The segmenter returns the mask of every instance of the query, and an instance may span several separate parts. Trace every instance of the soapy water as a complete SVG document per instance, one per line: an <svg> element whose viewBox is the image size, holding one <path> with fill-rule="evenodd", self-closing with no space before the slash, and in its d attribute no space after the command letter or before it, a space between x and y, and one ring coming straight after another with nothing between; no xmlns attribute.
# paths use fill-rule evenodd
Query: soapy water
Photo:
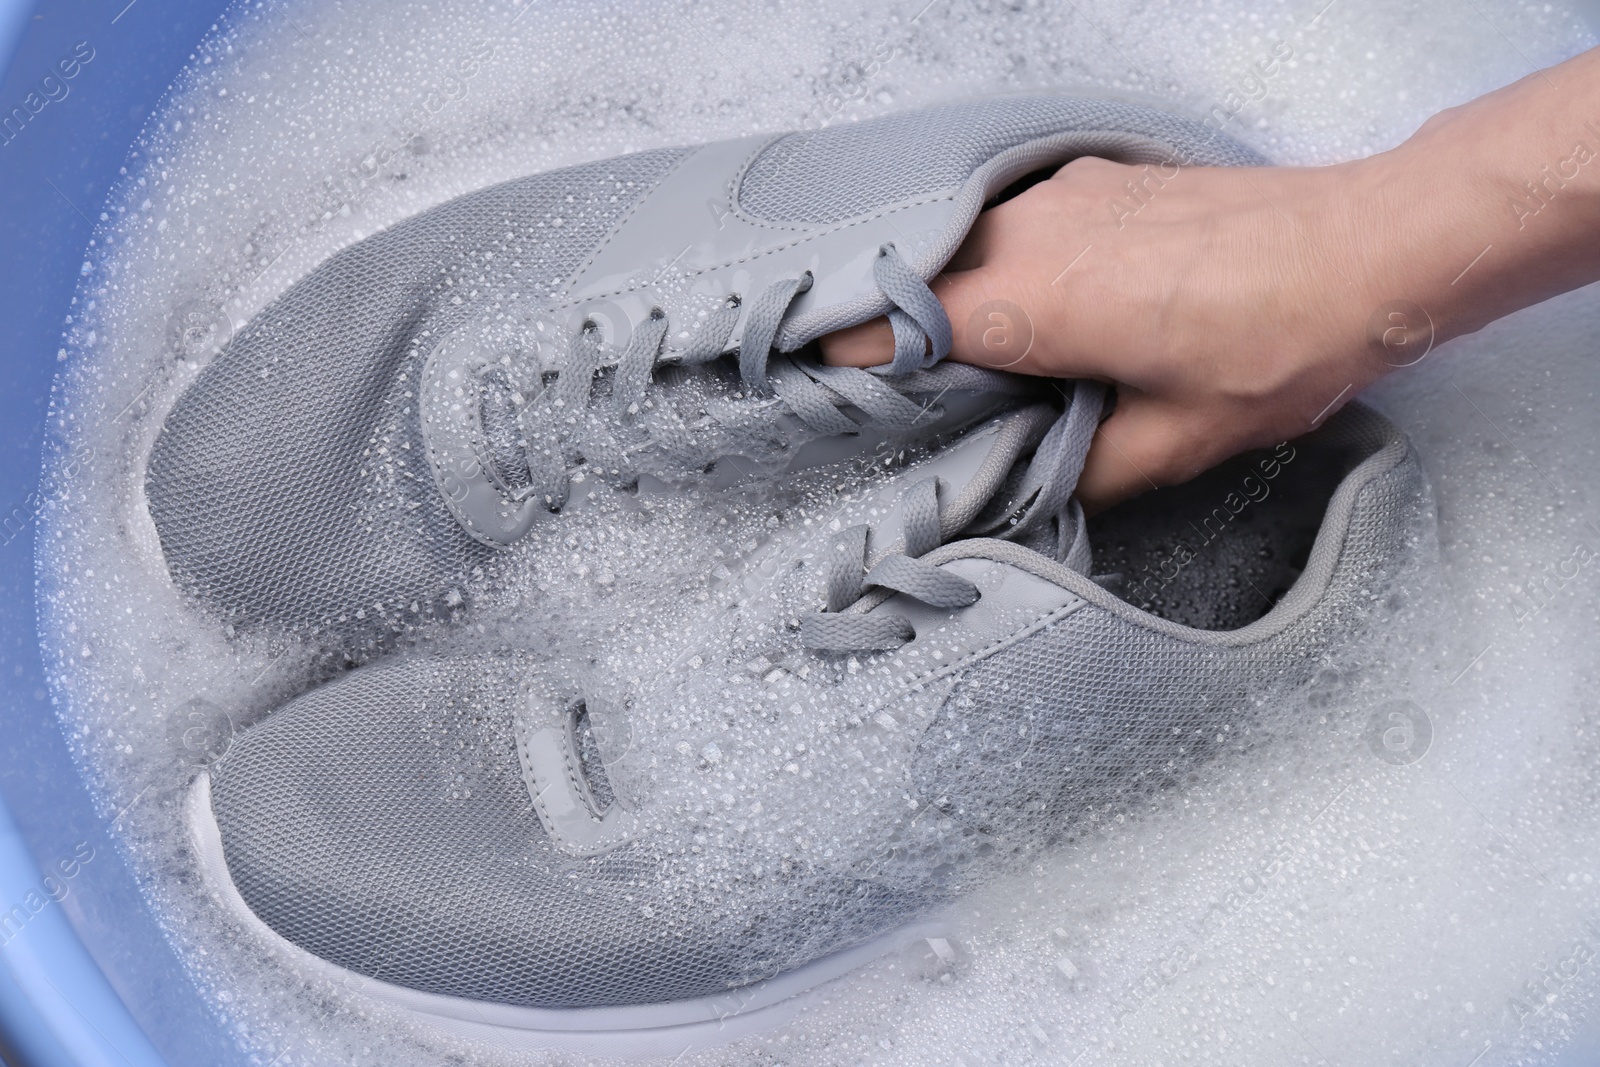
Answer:
<svg viewBox="0 0 1600 1067"><path fill-rule="evenodd" d="M1568 9L1546 4L1225 3L1194 5L915 2L905 5L504 4L460 10L361 3L241 5L215 28L131 155L90 249L64 335L40 543L41 604L56 707L76 755L178 952L245 1053L259 1063L574 1062L573 1056L474 1043L411 1023L353 989L301 971L278 947L237 926L198 881L181 799L190 780L245 728L341 665L316 645L233 632L200 615L172 589L142 496L142 469L162 419L199 367L271 298L342 246L447 198L518 175L641 149L841 122L970 94L1048 89L1117 96L1207 118L1282 163L1323 163L1388 148L1429 115L1592 45L1593 37ZM1412 436L1436 485L1440 552L1398 623L1329 666L1306 698L1263 718L1258 735L1152 803L1096 813L1077 840L961 903L951 938L922 943L830 986L791 1025L677 1062L819 1064L1546 1063L1594 1013L1600 963L1600 777L1593 703L1600 511L1585 495L1595 463L1600 303L1588 289L1525 311L1432 352L1371 397ZM761 507L744 500L709 509L667 500L648 551L656 573L637 573L642 544L598 521L515 555L497 609L550 630L639 586L685 579L709 546L737 555ZM470 616L448 639L472 641Z"/></svg>

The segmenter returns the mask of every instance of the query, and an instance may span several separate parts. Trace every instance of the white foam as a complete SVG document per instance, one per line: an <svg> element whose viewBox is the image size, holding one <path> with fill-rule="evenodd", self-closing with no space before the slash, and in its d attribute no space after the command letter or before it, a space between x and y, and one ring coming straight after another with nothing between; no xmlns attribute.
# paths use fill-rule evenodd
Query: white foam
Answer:
<svg viewBox="0 0 1600 1067"><path fill-rule="evenodd" d="M171 590L140 489L144 459L163 416L193 371L166 344L174 323L238 325L333 250L434 203L507 177L637 149L859 118L965 94L1044 88L1116 93L1200 115L1252 92L1251 65L1286 44L1295 54L1237 114L1237 135L1283 162L1320 163L1388 148L1429 115L1594 43L1568 10L1543 3L1451 3L979 4L948 0L879 9L826 0L773 7L537 3L526 8L367 3L241 7L210 36L139 145L96 237L70 323L53 417L62 454L79 462L45 516L42 545L53 689L75 751L105 810L116 812L153 907L236 1039L266 1062L435 1062L456 1051L479 1063L522 1062L515 1054L401 1026L353 992L313 979L232 930L194 886L177 798L197 761L299 690L318 665L312 651L233 637L194 615ZM682 1063L1477 1063L1537 1062L1593 1011L1600 933L1592 900L1600 843L1600 757L1594 709L1597 567L1563 578L1577 544L1600 550L1600 515L1584 495L1596 462L1599 298L1586 290L1517 315L1439 351L1375 395L1416 439L1437 486L1450 610L1392 636L1357 688L1332 687L1325 713L1243 760L1224 763L1160 809L1122 823L965 904L952 958L902 959L851 978L790 1028ZM1432 747L1415 764L1386 764L1362 743L1359 709L1377 692L1416 700L1432 721ZM679 536L717 536L715 521L683 517Z"/></svg>

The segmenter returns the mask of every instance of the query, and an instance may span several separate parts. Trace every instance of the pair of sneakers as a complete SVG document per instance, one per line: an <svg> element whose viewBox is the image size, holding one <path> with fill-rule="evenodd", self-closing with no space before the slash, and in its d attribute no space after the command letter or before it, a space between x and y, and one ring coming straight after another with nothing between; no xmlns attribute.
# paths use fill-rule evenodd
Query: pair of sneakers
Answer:
<svg viewBox="0 0 1600 1067"><path fill-rule="evenodd" d="M365 990L455 1030L523 1041L643 1049L722 1039L781 1017L807 991L919 933L965 887L1064 836L1089 807L1173 780L1270 694L1308 679L1326 655L1359 636L1431 518L1422 470L1400 432L1372 411L1352 405L1309 436L1087 520L1071 492L1108 400L1101 384L1032 382L946 362L952 327L928 287L986 204L1020 182L1086 153L1132 162L1231 165L1261 161L1202 125L1123 103L1043 96L964 102L841 127L634 155L516 180L447 203L343 250L273 302L199 373L170 416L149 460L146 493L173 579L209 611L237 626L291 630L373 661L302 695L248 731L194 785L190 809L204 866L223 898L315 967L364 976ZM895 329L896 358L882 373L820 366L806 347L820 335L887 313ZM716 512L733 525L730 552L667 535L673 518ZM542 561L627 557L602 598L583 569ZM449 626L451 617L512 620L511 628ZM381 656L412 633L433 634L421 649Z"/></svg>

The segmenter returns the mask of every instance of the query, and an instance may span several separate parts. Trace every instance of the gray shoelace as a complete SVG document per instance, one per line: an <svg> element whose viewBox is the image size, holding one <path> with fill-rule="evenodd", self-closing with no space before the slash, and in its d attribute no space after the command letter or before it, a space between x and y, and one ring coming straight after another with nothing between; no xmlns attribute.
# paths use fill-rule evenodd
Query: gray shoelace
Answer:
<svg viewBox="0 0 1600 1067"><path fill-rule="evenodd" d="M1077 381L1068 406L1037 447L1012 504L986 523L948 530L938 480L930 478L911 485L902 499L903 545L867 569L868 526L849 528L837 544L826 572L826 610L805 615L800 619L802 645L816 651L839 652L890 650L904 645L916 637L908 617L888 611L864 612L899 592L937 609L956 610L977 602L981 590L968 580L920 558L955 536L990 536L1046 543L1064 565L1087 574L1092 562L1081 504L1072 495L1106 402L1106 387L1100 383Z"/></svg>
<svg viewBox="0 0 1600 1067"><path fill-rule="evenodd" d="M947 357L953 344L953 331L946 313L929 286L903 262L892 245L881 245L879 258L874 261L874 278L881 290L895 305L888 314L895 340L895 353L888 370L889 374L900 375L932 366Z"/></svg>
<svg viewBox="0 0 1600 1067"><path fill-rule="evenodd" d="M505 477L506 464L493 461L486 443L483 468L512 501L540 497L554 511L566 504L572 471L578 463L624 485L638 477L638 453L652 448L691 466L704 464L703 427L684 421L655 381L666 368L695 368L720 358L740 317L741 301L736 294L710 315L681 354L667 366L660 359L669 323L659 308L635 329L619 356L608 360L595 326L589 322L571 341L566 364L552 385L514 415L525 434L522 445L529 479ZM888 431L904 431L928 416L928 408L903 394L916 389L916 372L930 368L950 353L952 327L928 285L904 263L892 245L883 245L874 266L875 281L895 306L890 313L896 341L895 359L876 373L854 368L822 366L773 351L777 333L793 300L811 286L810 274L773 283L751 301L739 350L738 369L745 396L758 402L740 422L718 426L735 438L773 435L772 398L818 435L854 434L860 426L840 409L851 406ZM610 368L610 410L596 410L594 384Z"/></svg>

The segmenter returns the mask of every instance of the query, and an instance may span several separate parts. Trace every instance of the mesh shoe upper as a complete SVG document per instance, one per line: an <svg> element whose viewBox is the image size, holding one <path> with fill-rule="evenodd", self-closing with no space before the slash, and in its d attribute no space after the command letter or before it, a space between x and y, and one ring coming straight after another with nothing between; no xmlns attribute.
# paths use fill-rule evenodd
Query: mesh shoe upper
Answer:
<svg viewBox="0 0 1600 1067"><path fill-rule="evenodd" d="M517 288L542 284L573 271L630 205L683 154L673 150L646 153L512 181L448 203L343 250L271 304L199 375L169 416L148 463L146 491L169 568L180 585L232 621L335 625L361 611L376 623L425 611L491 557L450 518L423 453L415 407L427 341L471 317L515 309Z"/></svg>
<svg viewBox="0 0 1600 1067"><path fill-rule="evenodd" d="M690 996L725 988L732 975L752 976L756 969L739 942L710 936L713 916L700 911L701 899L671 892L658 878L665 859L639 847L595 859L575 859L553 849L534 815L510 730L526 658L474 656L447 662L423 660L375 665L312 692L242 736L212 773L213 803L235 885L256 913L291 941L346 968L413 988L486 1000L560 1007L631 1003Z"/></svg>
<svg viewBox="0 0 1600 1067"><path fill-rule="evenodd" d="M1312 678L1328 656L1361 640L1386 592L1398 584L1432 535L1432 506L1419 462L1410 452L1362 489L1337 545L1323 540L1313 552L1337 553L1327 585L1291 624L1247 643L1200 642L1141 620L1135 612L1081 610L975 665L940 710L914 757L914 777L942 789L943 807L961 828L963 856L986 846L1026 851L1073 829L1075 813L1145 793L1181 780L1222 743L1219 726L1248 727L1255 703L1267 695L1285 695ZM1252 620L1281 589L1257 590L1284 566L1309 568L1306 545L1304 497L1261 517L1261 525L1283 525L1256 535L1234 528L1208 544L1189 522L1202 522L1240 482L1237 471L1225 468L1182 492L1191 505L1173 510L1156 541L1187 539L1197 553L1184 564L1208 593L1183 602L1170 597L1157 607L1199 625ZM1325 434L1320 447L1304 447L1280 477L1288 494L1296 477L1327 487L1350 462L1393 443L1382 420L1354 411ZM959 747L938 742L946 729L977 742ZM1150 554L1157 563L1174 558L1166 543ZM1218 608L1232 603L1233 618L1218 618ZM1113 512L1103 527L1128 521Z"/></svg>
<svg viewBox="0 0 1600 1067"><path fill-rule="evenodd" d="M767 147L753 162L740 185L739 204L752 215L773 221L828 223L959 186L975 168L1009 148L1065 130L1116 130L1145 136L1178 150L1180 164L1191 161L1204 165L1260 165L1266 161L1253 151L1206 127L1166 113L1105 100L1042 96L983 99L932 107L889 117L792 134Z"/></svg>
<svg viewBox="0 0 1600 1067"><path fill-rule="evenodd" d="M1254 154L1197 123L1113 102L1038 97L997 99L933 108L856 124L733 145L744 166L701 188L685 176L717 147L654 151L515 180L449 202L348 247L296 284L247 325L180 397L150 455L145 488L168 566L178 583L212 611L234 622L355 632L391 631L455 598L467 576L492 567L492 556L463 529L454 486L431 465L438 442L423 420L433 359L447 338L480 329L522 375L509 389L499 378L485 392L514 397L574 371L553 336L569 329L573 314L609 318L616 349L627 347L616 323L631 319L637 337L654 302L669 310L662 351L682 357L695 343L688 325L720 320L719 286L766 271L787 277L815 271L816 286L800 292L774 343L787 351L814 335L885 311L869 266L884 241L918 241L936 257L919 267L929 278L954 248L990 189L973 177L1000 154L1017 149L1012 168L1046 166L1103 141L1145 158L1214 164L1262 162ZM483 447L472 465L512 494L530 490L519 468L517 427L504 402L483 415ZM726 420L710 406L684 412L665 445L690 452ZM838 421L793 370L789 378L813 394L805 405L786 392L784 401L825 427ZM607 349L582 370L615 380L632 355ZM740 429L741 446L781 450L783 432ZM755 321L760 300L748 299L731 327L736 333ZM685 256L680 231L704 246L704 264ZM1078 148L1025 146L1082 133ZM593 448L604 466L635 448ZM734 396L716 375L685 379ZM681 204L650 200L675 181ZM438 391L449 404L459 383L446 375ZM685 469L707 460L695 453L674 461ZM707 208L728 195L740 210Z"/></svg>
<svg viewBox="0 0 1600 1067"><path fill-rule="evenodd" d="M346 968L429 992L545 1007L654 1003L721 992L793 968L923 915L978 879L1068 833L1091 806L1149 791L1196 767L1222 726L1246 723L1263 698L1308 680L1326 655L1359 639L1432 525L1421 466L1395 430L1373 413L1350 408L1305 442L1282 478L1310 478L1325 513L1312 545L1297 526L1305 501L1246 520L1282 531L1274 548L1303 573L1273 609L1236 613L1231 630L1203 631L1137 609L1083 576L1013 543L984 539L952 543L926 556L982 585L985 596L971 608L918 614L916 639L894 651L822 656L797 649L795 616L818 603L830 536L886 497L865 495L790 518L789 534L740 574L719 576L703 601L681 595L617 617L583 663L546 655L420 659L362 669L305 696L243 735L213 771L213 805L230 871L248 905L281 935ZM633 813L629 838L597 853L577 853L545 831L526 753L531 679L554 676L604 729L597 744L576 746L568 774L595 777L585 762L604 761L604 799ZM1165 538L1205 512L1171 516L1168 530L1121 529L1107 516L1103 555L1137 567L1141 551L1162 559ZM1192 566L1232 566L1198 545ZM1211 486L1224 501L1236 471ZM1272 567L1233 576L1266 581Z"/></svg>

